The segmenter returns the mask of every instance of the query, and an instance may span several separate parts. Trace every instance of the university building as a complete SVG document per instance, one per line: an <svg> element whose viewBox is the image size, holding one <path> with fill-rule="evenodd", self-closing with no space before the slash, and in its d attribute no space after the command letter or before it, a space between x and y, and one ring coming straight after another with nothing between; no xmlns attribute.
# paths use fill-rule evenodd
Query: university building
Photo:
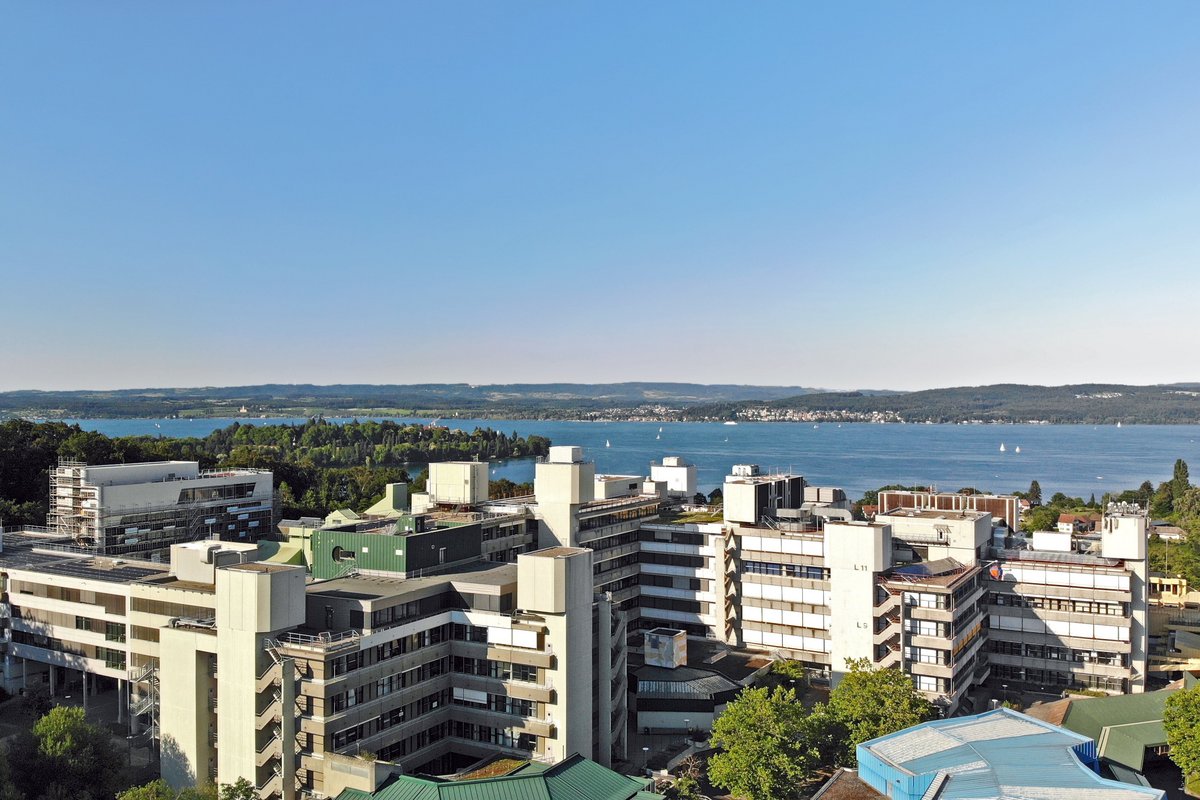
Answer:
<svg viewBox="0 0 1200 800"><path fill-rule="evenodd" d="M322 797L331 756L374 755L406 772L447 773L499 751L550 764L579 752L605 765L628 759L628 640L658 628L804 663L815 677L837 682L852 660L902 668L946 716L972 711L971 689L986 683L996 691L1096 688L1113 693L1143 691L1147 672L1146 516L1134 506L1112 506L1096 532L1040 533L1027 540L994 526L991 512L921 498L855 522L842 490L808 485L803 477L736 465L723 485L723 511L685 508L695 469L679 459L664 459L657 476L599 475L576 447L555 447L537 467L534 496L489 501L486 464L434 463L425 491L411 496L397 484L372 508L280 523L289 541L252 541L269 509L270 475L245 470L213 475L175 465L131 465L129 470L62 465L78 477L79 513L60 473L53 482L57 523L49 530L8 532L0 544L0 648L6 689L45 686L57 694L80 682L85 699L99 687L120 690L135 729L147 729L161 744L164 774L175 786L197 780L251 778L263 798ZM136 522L116 485L163 493Z"/></svg>
<svg viewBox="0 0 1200 800"><path fill-rule="evenodd" d="M200 470L198 462L178 461L93 466L65 459L50 471L50 502L47 527L52 532L100 554L130 554L164 549L175 543L200 539L251 542L274 535L272 473L262 470L244 469Z"/></svg>

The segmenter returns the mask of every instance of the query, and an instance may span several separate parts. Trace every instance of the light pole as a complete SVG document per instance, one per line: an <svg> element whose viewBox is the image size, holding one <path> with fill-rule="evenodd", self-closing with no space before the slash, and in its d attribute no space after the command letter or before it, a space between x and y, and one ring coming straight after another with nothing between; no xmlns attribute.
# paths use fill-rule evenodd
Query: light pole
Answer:
<svg viewBox="0 0 1200 800"><path fill-rule="evenodd" d="M648 777L650 773L648 763L648 755L650 750L650 746L643 746L642 748L644 756L644 770Z"/></svg>
<svg viewBox="0 0 1200 800"><path fill-rule="evenodd" d="M684 719L685 731L685 743L690 744L691 739L690 732L690 719Z"/></svg>

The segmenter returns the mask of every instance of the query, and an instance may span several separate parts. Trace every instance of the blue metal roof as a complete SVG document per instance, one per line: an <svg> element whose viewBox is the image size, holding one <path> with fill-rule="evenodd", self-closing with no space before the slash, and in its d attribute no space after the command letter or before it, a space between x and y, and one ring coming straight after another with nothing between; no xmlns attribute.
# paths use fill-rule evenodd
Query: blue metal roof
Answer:
<svg viewBox="0 0 1200 800"><path fill-rule="evenodd" d="M1092 739L1008 709L1003 708L973 716L933 721L863 743L857 749L860 777L879 791L893 798L919 800L1070 800L1077 797L1092 800L1161 800L1164 796L1160 790L1143 788L1101 778L1093 769L1096 762L1096 746Z"/></svg>

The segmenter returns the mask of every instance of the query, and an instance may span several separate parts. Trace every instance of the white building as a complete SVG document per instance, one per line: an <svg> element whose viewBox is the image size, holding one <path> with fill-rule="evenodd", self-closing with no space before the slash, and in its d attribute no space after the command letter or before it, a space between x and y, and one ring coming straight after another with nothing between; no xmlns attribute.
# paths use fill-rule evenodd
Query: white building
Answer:
<svg viewBox="0 0 1200 800"><path fill-rule="evenodd" d="M77 545L94 549L97 553L116 554L162 550L174 543L202 539L251 542L273 533L273 479L270 471L249 469L201 470L195 461L174 461L94 466L64 459L51 471L48 527L57 534L69 537Z"/></svg>
<svg viewBox="0 0 1200 800"><path fill-rule="evenodd" d="M682 498L689 501L694 497L697 491L697 471L696 466L677 456L667 456L659 463L651 464L650 478L655 481L666 481L669 496Z"/></svg>

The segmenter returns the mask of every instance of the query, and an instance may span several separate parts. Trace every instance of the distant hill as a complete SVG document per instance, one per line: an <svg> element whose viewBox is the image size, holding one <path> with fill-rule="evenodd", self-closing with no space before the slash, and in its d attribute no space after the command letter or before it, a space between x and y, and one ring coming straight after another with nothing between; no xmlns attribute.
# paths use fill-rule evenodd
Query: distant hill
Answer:
<svg viewBox="0 0 1200 800"><path fill-rule="evenodd" d="M243 406L249 416L378 415L472 416L496 418L597 419L863 421L898 422L1031 422L1105 424L1167 424L1200 423L1200 383L1141 386L1114 384L1084 384L1052 387L1009 384L902 392L879 390L832 392L812 388L717 384L634 382L624 383L340 385L282 384L230 387L165 388L64 392L14 391L0 393L0 417L194 417L239 416Z"/></svg>
<svg viewBox="0 0 1200 800"><path fill-rule="evenodd" d="M1009 384L939 389L884 395L869 395L863 392L812 393L773 401L701 404L687 408L682 416L689 419L738 419L857 420L923 422L1034 422L1102 424L1169 424L1200 423L1200 383L1183 383L1166 385L1138 386L1115 384L1082 384L1050 387Z"/></svg>
<svg viewBox="0 0 1200 800"><path fill-rule="evenodd" d="M60 391L13 391L0 393L0 416L106 417L220 416L236 412L243 406L255 414L299 414L377 411L387 412L452 411L488 414L544 413L560 416L569 411L663 405L678 408L700 403L774 400L819 390L796 386L781 387L679 383L634 382L595 384L432 384L386 385L354 384L321 386L309 384L269 384L253 386Z"/></svg>

